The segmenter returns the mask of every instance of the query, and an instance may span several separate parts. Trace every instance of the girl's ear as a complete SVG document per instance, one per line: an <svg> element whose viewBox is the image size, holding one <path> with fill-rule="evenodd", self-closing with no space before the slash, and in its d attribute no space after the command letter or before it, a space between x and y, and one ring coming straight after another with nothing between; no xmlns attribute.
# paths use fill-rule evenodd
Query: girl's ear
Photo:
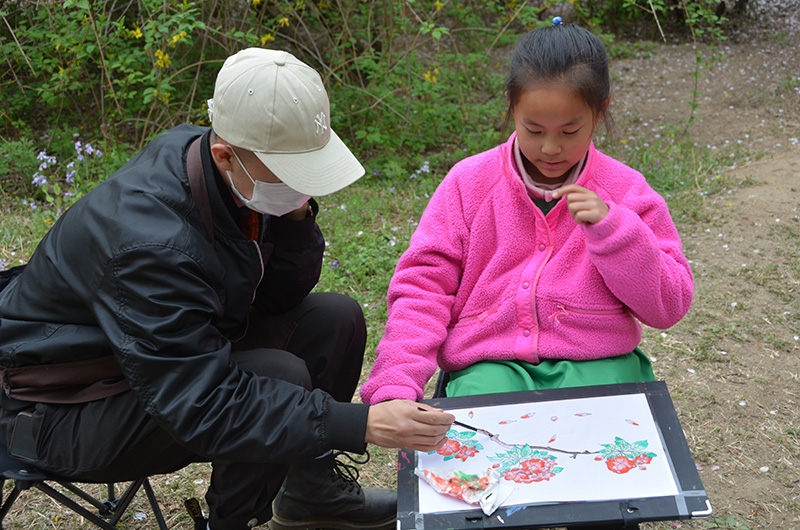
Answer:
<svg viewBox="0 0 800 530"><path fill-rule="evenodd" d="M610 97L603 102L603 103L601 107L601 111L596 115L594 121L594 125L596 126L598 122L602 119L607 111L610 104Z"/></svg>

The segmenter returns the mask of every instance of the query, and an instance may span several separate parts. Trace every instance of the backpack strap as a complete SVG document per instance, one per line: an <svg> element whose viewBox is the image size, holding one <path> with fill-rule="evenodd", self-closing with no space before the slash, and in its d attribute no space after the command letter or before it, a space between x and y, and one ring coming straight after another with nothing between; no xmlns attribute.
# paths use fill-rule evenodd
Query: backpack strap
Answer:
<svg viewBox="0 0 800 530"><path fill-rule="evenodd" d="M210 203L205 178L200 147L203 136L196 139L191 145L187 154L187 172L191 193L196 206L202 217L212 245L214 244L214 234Z"/></svg>
<svg viewBox="0 0 800 530"><path fill-rule="evenodd" d="M84 403L100 399L128 391L130 387L113 355L108 355L99 358L61 363L18 367L0 370L0 384L6 396L16 400L29 402L69 404Z"/></svg>

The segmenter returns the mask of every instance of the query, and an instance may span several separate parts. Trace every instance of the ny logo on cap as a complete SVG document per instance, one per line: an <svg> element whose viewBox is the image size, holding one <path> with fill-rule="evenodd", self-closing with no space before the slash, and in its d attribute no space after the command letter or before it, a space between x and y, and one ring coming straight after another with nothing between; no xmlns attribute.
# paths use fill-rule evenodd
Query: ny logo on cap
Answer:
<svg viewBox="0 0 800 530"><path fill-rule="evenodd" d="M322 135L328 128L327 119L324 113L320 112L316 116L314 121L316 128L315 135Z"/></svg>

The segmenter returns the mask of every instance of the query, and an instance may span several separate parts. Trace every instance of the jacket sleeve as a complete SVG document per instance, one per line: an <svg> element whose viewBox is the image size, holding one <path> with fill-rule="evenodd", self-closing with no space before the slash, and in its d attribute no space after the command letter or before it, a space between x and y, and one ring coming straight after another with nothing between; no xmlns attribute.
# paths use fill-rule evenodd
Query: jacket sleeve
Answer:
<svg viewBox="0 0 800 530"><path fill-rule="evenodd" d="M285 312L295 306L303 300L319 281L325 241L316 221L319 206L312 198L310 202L314 215L298 222L282 217L268 217L265 241L272 244L272 254L265 265L264 277L259 286L253 305L265 313L274 314Z"/></svg>
<svg viewBox="0 0 800 530"><path fill-rule="evenodd" d="M693 276L688 262L683 253L679 236L663 198L643 182L617 202L610 202L608 215L601 222L583 227L588 253L608 287L621 302L625 304L643 324L664 330L677 323L688 312L693 296Z"/></svg>
<svg viewBox="0 0 800 530"><path fill-rule="evenodd" d="M119 252L107 265L105 274L91 300L98 323L108 338L125 376L145 409L177 440L193 452L204 457L244 461L289 461L315 457L332 448L360 452L364 451L367 410L364 404L338 403L321 390L308 391L280 380L258 376L238 369L230 360L230 344L213 325L222 313L221 302L210 284L200 258L166 245L142 245Z"/></svg>
<svg viewBox="0 0 800 530"><path fill-rule="evenodd" d="M362 386L360 391L363 402L373 404L392 399L419 400L423 398L425 385L435 372L437 364L437 353L447 334L452 308L462 273L462 257L466 231L459 196L451 179L446 178L434 194L425 211L407 249L401 257L389 286L387 298L388 319L384 334L377 348L377 357L369 378Z"/></svg>

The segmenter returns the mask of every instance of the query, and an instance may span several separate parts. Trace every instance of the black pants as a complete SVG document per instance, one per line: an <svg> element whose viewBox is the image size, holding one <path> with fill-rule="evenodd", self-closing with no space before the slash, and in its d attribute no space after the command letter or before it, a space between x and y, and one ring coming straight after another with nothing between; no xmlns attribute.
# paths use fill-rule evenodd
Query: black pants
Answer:
<svg viewBox="0 0 800 530"><path fill-rule="evenodd" d="M52 433L34 465L76 481L96 482L119 481L120 477L143 476L173 472L191 463L204 460L176 442L142 408L131 391L101 400L78 405L36 405L34 416L41 416L42 426L39 431ZM313 293L302 304L281 317L267 317L253 312L246 338L234 344L232 359L240 369L260 375L282 379L305 387L325 390L339 401L350 402L360 377L366 338L366 327L360 306L348 297L330 293ZM212 527L236 529L264 523L271 517L271 503L284 479L288 468L288 464L212 461L211 484L206 494ZM8 441L10 436L14 415L3 413L0 424Z"/></svg>

